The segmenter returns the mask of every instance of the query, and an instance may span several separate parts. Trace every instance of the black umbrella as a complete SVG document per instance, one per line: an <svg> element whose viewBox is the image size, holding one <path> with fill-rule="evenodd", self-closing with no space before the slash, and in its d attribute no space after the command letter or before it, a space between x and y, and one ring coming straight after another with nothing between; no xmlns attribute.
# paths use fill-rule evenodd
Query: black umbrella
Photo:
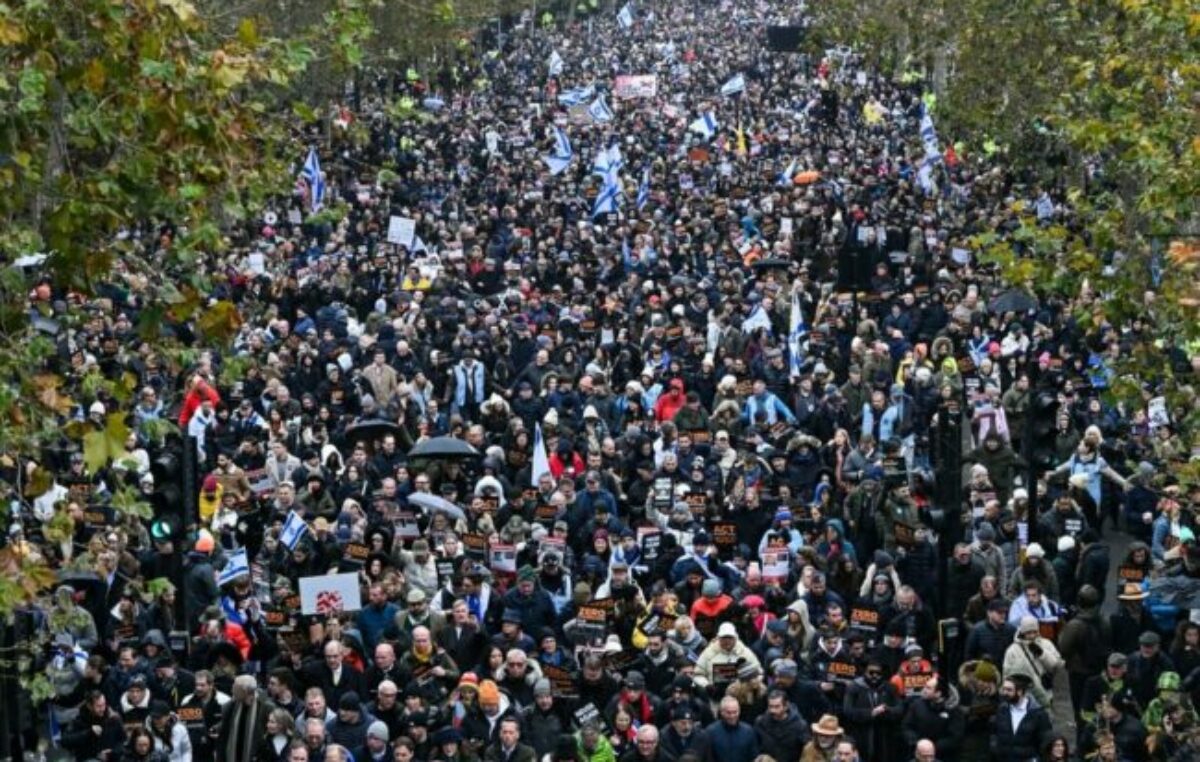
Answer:
<svg viewBox="0 0 1200 762"><path fill-rule="evenodd" d="M463 440L452 437L445 436L431 438L419 443L407 453L410 458L441 459L446 460L481 457L481 453Z"/></svg>
<svg viewBox="0 0 1200 762"><path fill-rule="evenodd" d="M1033 296L1024 291L1018 290L1011 290L994 298L989 305L990 311L997 314L1009 312L1024 313L1037 308L1037 301Z"/></svg>
<svg viewBox="0 0 1200 762"><path fill-rule="evenodd" d="M389 434L398 436L400 432L400 426L390 421L379 419L369 419L353 423L345 429L344 436L350 441L371 441L379 439Z"/></svg>
<svg viewBox="0 0 1200 762"><path fill-rule="evenodd" d="M766 258L755 261L751 266L754 270L779 269L789 269L792 264L791 260L775 258Z"/></svg>

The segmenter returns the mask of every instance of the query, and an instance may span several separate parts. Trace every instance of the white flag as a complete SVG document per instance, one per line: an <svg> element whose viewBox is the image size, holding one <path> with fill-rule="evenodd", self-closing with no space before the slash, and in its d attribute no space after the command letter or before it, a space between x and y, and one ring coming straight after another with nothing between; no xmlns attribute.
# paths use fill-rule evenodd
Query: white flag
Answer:
<svg viewBox="0 0 1200 762"><path fill-rule="evenodd" d="M622 29L629 29L633 23L633 14L629 4L627 2L619 12L617 18L618 23Z"/></svg>
<svg viewBox="0 0 1200 762"><path fill-rule="evenodd" d="M532 486L537 488L541 474L550 473L550 467L547 452L540 424L535 424L535 434L533 458L533 463L530 477Z"/></svg>
<svg viewBox="0 0 1200 762"><path fill-rule="evenodd" d="M564 64L563 60L557 51L553 51L550 56L548 64L549 77L556 77L560 76L563 70Z"/></svg>
<svg viewBox="0 0 1200 762"><path fill-rule="evenodd" d="M743 74L739 73L733 77L722 86L720 91L722 95L728 97L745 91L746 84Z"/></svg>

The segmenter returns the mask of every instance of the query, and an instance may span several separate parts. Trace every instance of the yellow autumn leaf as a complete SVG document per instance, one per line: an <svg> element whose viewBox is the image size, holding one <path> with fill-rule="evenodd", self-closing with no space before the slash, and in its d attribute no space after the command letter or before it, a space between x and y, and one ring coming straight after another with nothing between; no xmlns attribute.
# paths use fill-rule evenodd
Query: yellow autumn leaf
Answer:
<svg viewBox="0 0 1200 762"><path fill-rule="evenodd" d="M25 30L18 24L8 19L0 19L0 44L5 45L16 45L22 43L26 38Z"/></svg>
<svg viewBox="0 0 1200 762"><path fill-rule="evenodd" d="M185 0L163 0L163 4L172 10L180 21L186 24L190 23L197 17L197 12L193 4Z"/></svg>

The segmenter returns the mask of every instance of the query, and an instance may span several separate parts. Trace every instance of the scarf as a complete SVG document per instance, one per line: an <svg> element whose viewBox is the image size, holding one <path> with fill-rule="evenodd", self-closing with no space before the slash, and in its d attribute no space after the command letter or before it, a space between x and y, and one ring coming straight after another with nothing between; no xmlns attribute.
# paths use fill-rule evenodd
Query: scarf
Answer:
<svg viewBox="0 0 1200 762"><path fill-rule="evenodd" d="M230 732L226 742L225 755L226 759L248 760L253 758L253 753L258 741L255 731L261 702L256 695L252 704L248 707L239 701L232 709L231 726Z"/></svg>

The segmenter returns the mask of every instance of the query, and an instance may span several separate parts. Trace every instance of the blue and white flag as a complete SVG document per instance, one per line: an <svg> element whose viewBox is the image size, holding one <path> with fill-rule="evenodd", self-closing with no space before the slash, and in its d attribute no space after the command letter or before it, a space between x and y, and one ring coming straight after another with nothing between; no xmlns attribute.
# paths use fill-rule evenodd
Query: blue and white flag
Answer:
<svg viewBox="0 0 1200 762"><path fill-rule="evenodd" d="M764 328L769 334L771 330L771 323L770 318L762 304L758 303L753 308L749 316L743 320L742 327L742 332L748 334L759 328Z"/></svg>
<svg viewBox="0 0 1200 762"><path fill-rule="evenodd" d="M219 575L218 580L218 585L223 586L243 577L249 576L250 570L246 548L240 548L230 554L226 565Z"/></svg>
<svg viewBox="0 0 1200 762"><path fill-rule="evenodd" d="M800 371L803 354L803 341L808 332L804 317L798 292L793 292L792 296L788 343L790 370L790 377L794 379L800 376Z"/></svg>
<svg viewBox="0 0 1200 762"><path fill-rule="evenodd" d="M548 63L548 73L550 77L557 77L561 75L564 65L564 61L557 51L552 51Z"/></svg>
<svg viewBox="0 0 1200 762"><path fill-rule="evenodd" d="M552 153L542 157L548 166L550 173L556 175L564 171L573 159L573 152L568 138L561 128L554 125L555 145Z"/></svg>
<svg viewBox="0 0 1200 762"><path fill-rule="evenodd" d="M728 97L739 93L744 92L746 85L744 75L740 73L734 76L721 87L721 95Z"/></svg>
<svg viewBox="0 0 1200 762"><path fill-rule="evenodd" d="M308 530L308 526L298 513L293 510L288 513L280 534L280 542L290 550L293 550L300 540Z"/></svg>
<svg viewBox="0 0 1200 762"><path fill-rule="evenodd" d="M920 124L920 136L925 148L926 156L940 156L937 133L931 116L923 104L922 106Z"/></svg>
<svg viewBox="0 0 1200 762"><path fill-rule="evenodd" d="M697 119L689 126L689 130L701 134L705 140L711 140L717 131L719 126L713 113L711 112L706 112Z"/></svg>
<svg viewBox="0 0 1200 762"><path fill-rule="evenodd" d="M325 180L320 168L319 160L315 148L311 148L302 169L302 176L309 186L310 194L310 208L314 213L322 209L326 188Z"/></svg>
<svg viewBox="0 0 1200 762"><path fill-rule="evenodd" d="M789 186L792 184L792 180L796 173L796 167L797 163L795 159L792 159L787 167L777 177L777 183L781 186Z"/></svg>
<svg viewBox="0 0 1200 762"><path fill-rule="evenodd" d="M605 149L598 151L593 161L592 172L604 178L605 184L615 183L620 169L624 167L623 158L619 146L615 144Z"/></svg>
<svg viewBox="0 0 1200 762"><path fill-rule="evenodd" d="M569 89L564 91L557 96L558 102L563 105L569 107L580 105L591 100L595 95L596 91L594 85L587 85L589 86Z"/></svg>
<svg viewBox="0 0 1200 762"><path fill-rule="evenodd" d="M641 183L639 185L636 202L636 207L639 212L645 207L649 200L650 194L650 167L646 166L643 171Z"/></svg>
<svg viewBox="0 0 1200 762"><path fill-rule="evenodd" d="M931 195L935 193L936 187L933 178L933 167L937 164L938 158L935 156L927 156L920 166L917 175L917 184L926 195Z"/></svg>
<svg viewBox="0 0 1200 762"><path fill-rule="evenodd" d="M617 16L617 22L622 29L629 29L633 24L634 19L632 11L629 4L627 2L621 9Z"/></svg>
<svg viewBox="0 0 1200 762"><path fill-rule="evenodd" d="M594 121L601 123L606 123L612 121L615 116L611 109L607 104L603 95L598 95L588 108L588 113Z"/></svg>
<svg viewBox="0 0 1200 762"><path fill-rule="evenodd" d="M611 182L607 179L596 199L593 206L592 213L592 218L594 219L602 214L617 212L619 207L619 198L621 194L621 188L614 175Z"/></svg>
<svg viewBox="0 0 1200 762"><path fill-rule="evenodd" d="M540 479L540 475L550 473L550 468L547 451L540 426L540 423L535 424L535 434L533 450L533 462L530 476L532 487L537 487Z"/></svg>

